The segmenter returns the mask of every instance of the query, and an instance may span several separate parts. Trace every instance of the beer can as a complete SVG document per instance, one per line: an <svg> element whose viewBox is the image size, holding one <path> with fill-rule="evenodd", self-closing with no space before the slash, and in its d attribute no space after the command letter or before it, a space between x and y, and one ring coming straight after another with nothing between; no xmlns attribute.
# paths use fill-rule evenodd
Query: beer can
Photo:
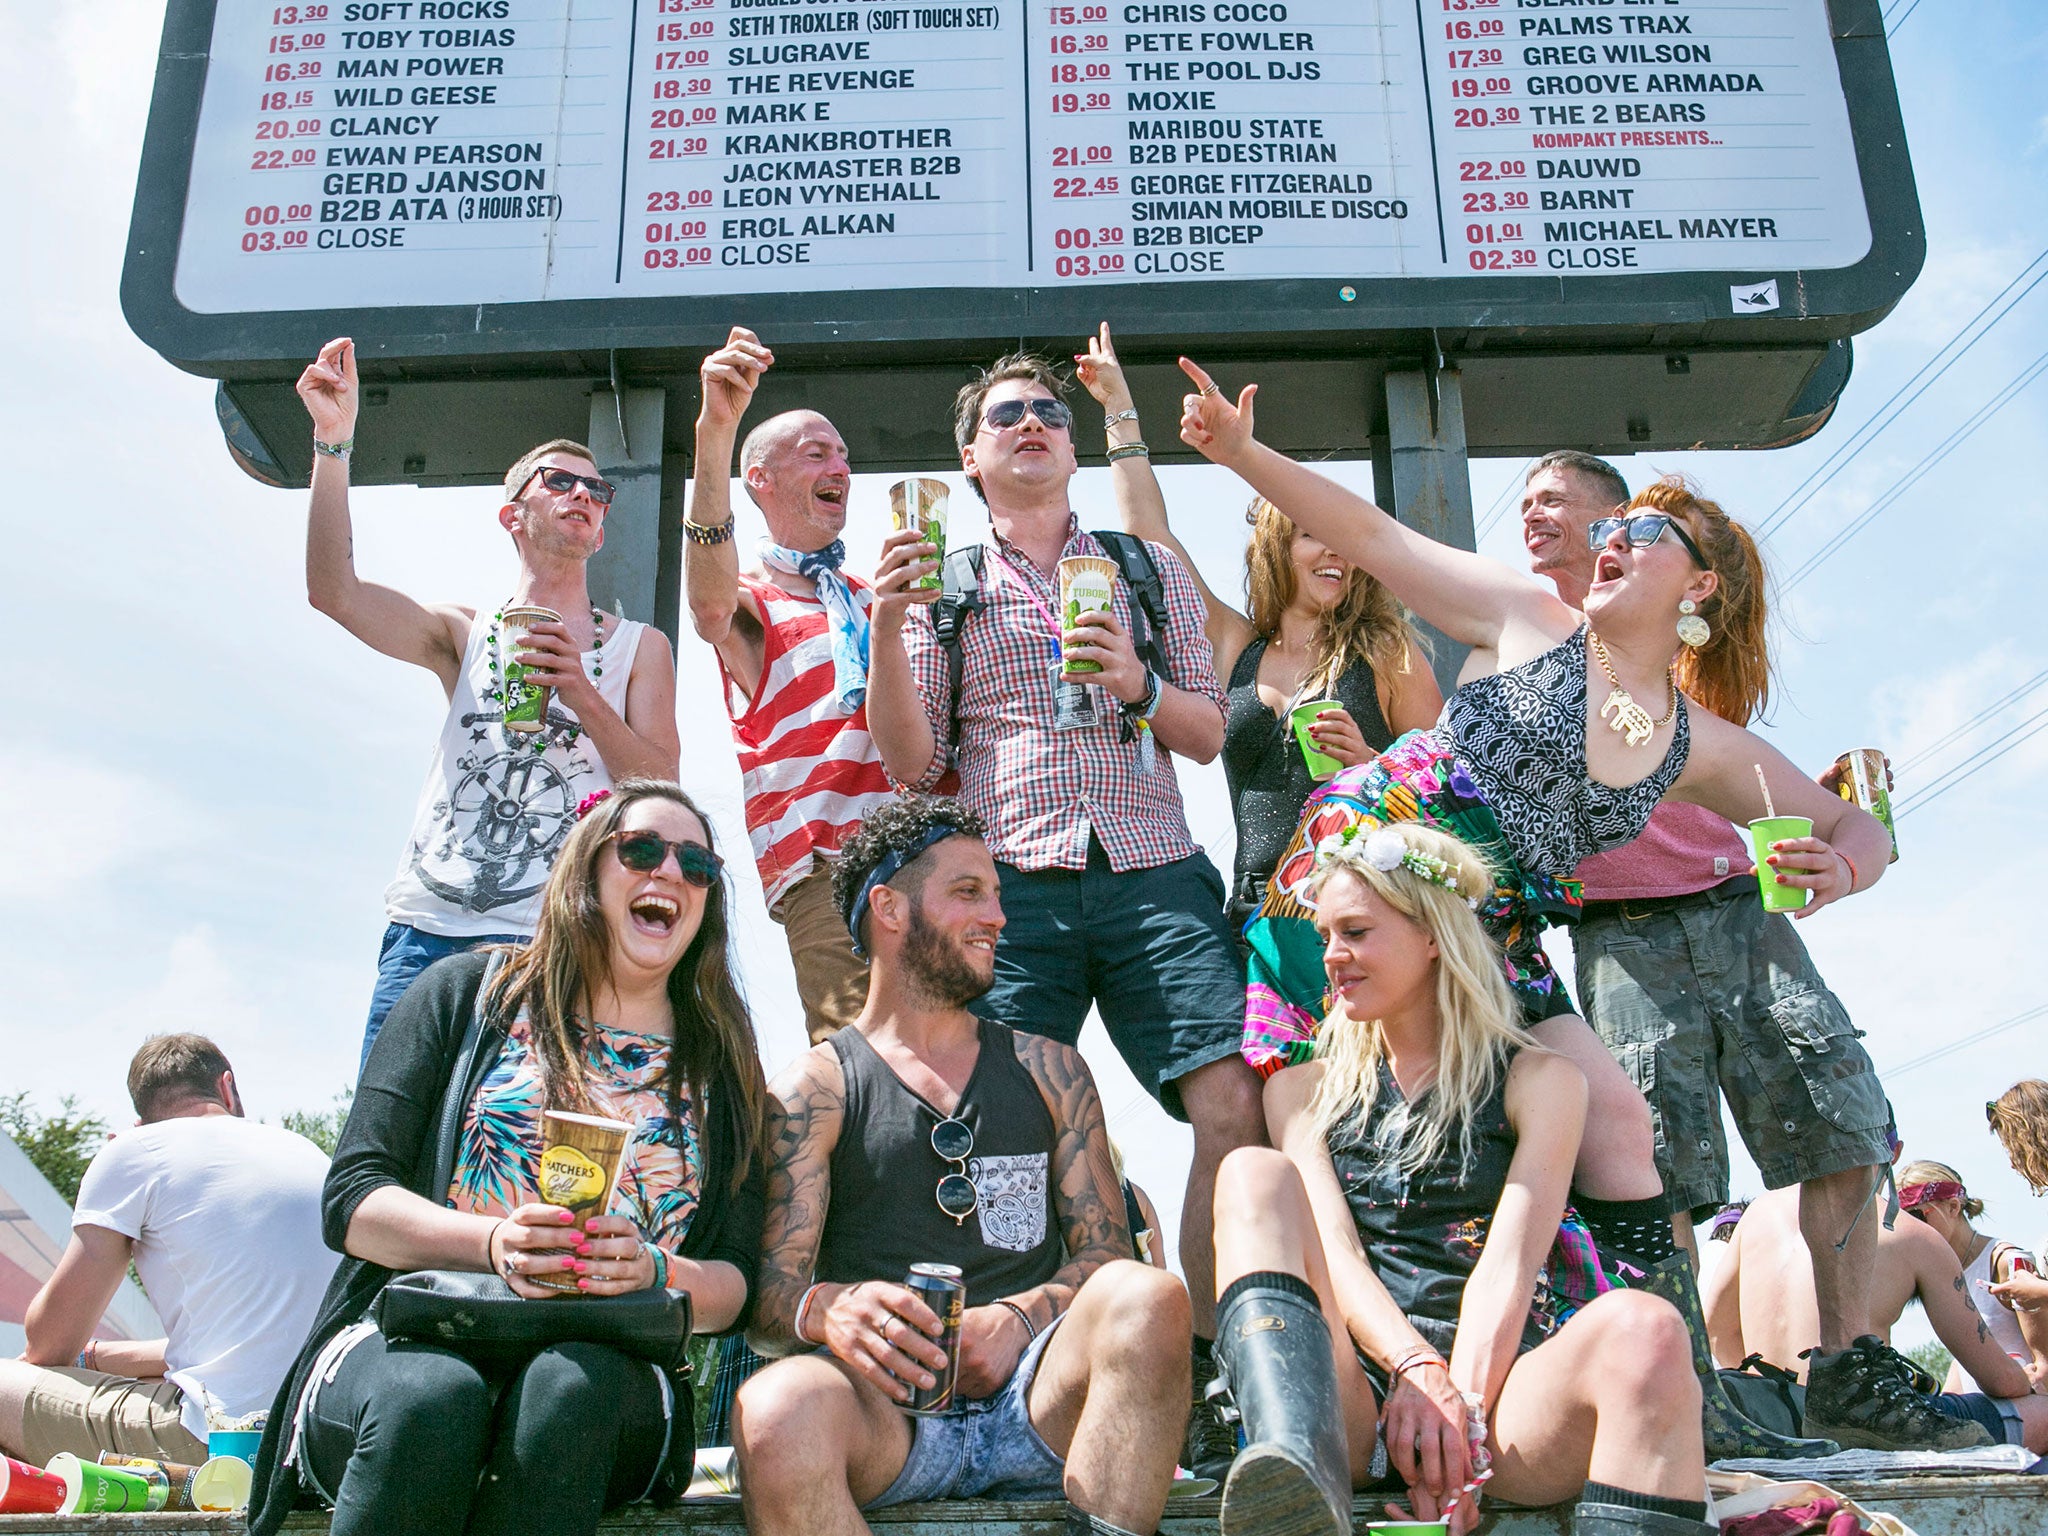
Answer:
<svg viewBox="0 0 2048 1536"><path fill-rule="evenodd" d="M165 1512L189 1512L198 1508L191 1496L191 1485L197 1471L197 1467L149 1458L125 1456L109 1450L100 1454L98 1461L100 1465L113 1467L141 1475L154 1486L161 1485L166 1492L161 1506L151 1503L150 1509L162 1508Z"/></svg>
<svg viewBox="0 0 2048 1536"><path fill-rule="evenodd" d="M905 1283L939 1318L942 1332L938 1341L947 1359L931 1388L912 1387L913 1397L906 1411L918 1415L941 1414L952 1406L959 1364L960 1331L965 1302L965 1288L960 1267L935 1263L913 1264Z"/></svg>
<svg viewBox="0 0 2048 1536"><path fill-rule="evenodd" d="M1863 748L1844 753L1835 763L1840 772L1837 794L1873 815L1884 825L1891 840L1891 853L1888 862L1897 862L1899 852L1889 784L1890 764L1881 749Z"/></svg>

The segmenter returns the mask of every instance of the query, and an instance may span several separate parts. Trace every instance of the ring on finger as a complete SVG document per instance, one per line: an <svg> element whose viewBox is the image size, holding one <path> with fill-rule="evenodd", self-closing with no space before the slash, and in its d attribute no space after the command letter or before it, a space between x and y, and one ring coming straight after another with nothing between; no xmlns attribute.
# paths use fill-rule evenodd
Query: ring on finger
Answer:
<svg viewBox="0 0 2048 1536"><path fill-rule="evenodd" d="M1201 388L1200 393L1204 395L1220 397L1221 392L1220 387L1212 381Z"/></svg>

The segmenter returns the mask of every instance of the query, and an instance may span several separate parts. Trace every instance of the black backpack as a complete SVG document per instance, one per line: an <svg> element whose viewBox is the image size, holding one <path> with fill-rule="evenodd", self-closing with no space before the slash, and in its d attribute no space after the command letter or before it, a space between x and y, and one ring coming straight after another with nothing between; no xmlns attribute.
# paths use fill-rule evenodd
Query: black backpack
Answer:
<svg viewBox="0 0 2048 1536"><path fill-rule="evenodd" d="M1090 530L1090 534L1115 562L1132 592L1132 638L1137 657L1167 683L1173 679L1164 641L1167 625L1167 606L1163 583L1144 541L1122 531ZM931 610L936 637L947 652L950 694L956 714L951 736L957 741L957 710L964 665L964 626L969 616L980 608L986 546L979 544L952 549L944 558L941 595Z"/></svg>

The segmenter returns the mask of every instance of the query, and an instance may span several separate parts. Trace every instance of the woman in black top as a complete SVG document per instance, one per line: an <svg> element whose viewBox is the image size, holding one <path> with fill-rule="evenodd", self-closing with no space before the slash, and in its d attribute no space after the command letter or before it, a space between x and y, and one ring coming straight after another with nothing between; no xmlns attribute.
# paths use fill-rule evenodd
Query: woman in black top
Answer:
<svg viewBox="0 0 2048 1536"><path fill-rule="evenodd" d="M1434 725L1443 701L1420 644L1400 605L1379 581L1300 529L1273 503L1255 498L1245 516L1252 529L1246 556L1247 612L1240 612L1211 589L1169 523L1163 495L1144 453L1122 453L1112 461L1119 515L1127 532L1173 550L1194 576L1202 594L1216 674L1227 681L1226 735L1222 755L1238 839L1229 911L1240 927L1253 913L1315 786L1289 723L1289 711L1302 702L1331 697L1339 706L1320 711L1309 732L1322 751L1347 767L1369 759L1404 732ZM1111 452L1137 440L1136 414L1105 324L1077 361L1078 377L1107 411Z"/></svg>
<svg viewBox="0 0 2048 1536"><path fill-rule="evenodd" d="M1492 884L1479 853L1443 831L1409 822L1330 839L1312 887L1333 1004L1313 1061L1279 1071L1264 1095L1273 1147L1229 1154L1217 1190L1218 1350L1248 1439L1226 1485L1222 1531L1327 1536L1350 1531L1351 1492L1391 1464L1422 1521L1449 1515L1455 1533L1476 1524L1480 1474L1491 1464L1494 1492L1532 1506L1578 1497L1574 1528L1582 1536L1706 1533L1699 1391L1680 1313L1649 1292L1614 1290L1593 1266L1571 1300L1556 1245L1586 1109L1586 1082L1571 1061L1546 1051L1523 1029L1493 946L1471 907Z"/></svg>
<svg viewBox="0 0 2048 1536"><path fill-rule="evenodd" d="M601 1297L661 1285L690 1294L699 1331L725 1333L744 1324L762 1229L762 1081L752 1028L731 974L722 872L707 822L675 784L631 778L587 805L555 863L531 944L448 958L424 972L393 1011L368 1061L324 1191L323 1220L328 1242L345 1254L313 1331L273 1407L257 1464L250 1532L276 1531L303 1485L335 1503L334 1534L592 1532L602 1511L645 1495L663 1478L665 1452L691 1443L668 1419L689 1410L656 1368L599 1345L550 1345L518 1371L492 1372L445 1348L384 1339L364 1313L393 1273L427 1268L501 1273L520 1296L544 1297L566 1288ZM609 1213L582 1223L537 1195L542 1110L589 1112L634 1123ZM440 1146L441 1104L454 1083L464 1106L450 1149Z"/></svg>

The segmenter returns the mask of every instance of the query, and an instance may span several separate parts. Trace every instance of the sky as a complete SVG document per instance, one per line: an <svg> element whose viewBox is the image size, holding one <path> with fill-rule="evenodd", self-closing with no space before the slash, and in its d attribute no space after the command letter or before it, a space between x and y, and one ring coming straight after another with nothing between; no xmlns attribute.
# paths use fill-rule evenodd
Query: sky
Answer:
<svg viewBox="0 0 2048 1536"><path fill-rule="evenodd" d="M162 15L161 0L95 0L92 5L0 6L0 49L24 84L0 97L5 205L18 211L0 261L14 316L0 331L0 399L19 485L0 511L0 585L14 632L0 748L0 938L0 1093L26 1089L47 1109L66 1093L121 1124L127 1057L149 1032L196 1028L216 1038L234 1061L252 1115L323 1107L352 1076L392 875L445 704L431 675L376 656L305 604L303 494L261 488L231 466L213 420L211 383L177 372L132 337L117 305L121 260ZM2023 390L1779 602L1772 740L1815 772L1849 746L1881 745L1899 767L1901 860L1875 890L1801 926L1886 1079L1908 1151L1953 1163L1989 1208L1982 1228L2038 1246L2048 1220L1986 1131L1982 1104L2020 1076L2048 1075L2042 1020L1971 1039L2043 1002L2031 909L2048 850L2048 734L2025 734L2048 689L2032 691L1945 746L1942 739L2046 667L2038 614L2048 544L2037 481L2048 391ZM1904 17L1894 63L1929 236L1926 269L1895 313L1856 342L1855 372L1834 421L1810 443L1775 452L1659 455L1617 461L1633 488L1662 472L1685 472L1741 519L1768 518L2048 243L2048 121L2037 104L2048 34L2033 0L1925 0ZM2048 348L2048 291L2036 290L1765 540L1766 560L1784 577L1869 509ZM514 564L489 491L392 488L354 496L358 569L426 599L493 605L509 592ZM709 806L735 873L740 962L771 1071L803 1043L785 948L760 908L710 650L686 634L678 662L686 786ZM1092 1023L1083 1039L1116 1135L1171 1226L1177 1219L1189 1138L1149 1103ZM1175 525L1218 590L1241 590L1244 487L1221 469L1162 470ZM1513 500L1519 460L1472 466L1483 551L1523 568ZM1195 834L1227 872L1233 837L1220 767L1181 767ZM886 518L885 480L857 478L849 531L852 569L870 569ZM1084 524L1112 522L1105 471L1088 469L1074 487ZM1917 810L1912 796L1995 749L2004 755ZM1331 473L1364 491L1370 473L1356 464ZM1761 1188L1738 1151L1737 1194Z"/></svg>

